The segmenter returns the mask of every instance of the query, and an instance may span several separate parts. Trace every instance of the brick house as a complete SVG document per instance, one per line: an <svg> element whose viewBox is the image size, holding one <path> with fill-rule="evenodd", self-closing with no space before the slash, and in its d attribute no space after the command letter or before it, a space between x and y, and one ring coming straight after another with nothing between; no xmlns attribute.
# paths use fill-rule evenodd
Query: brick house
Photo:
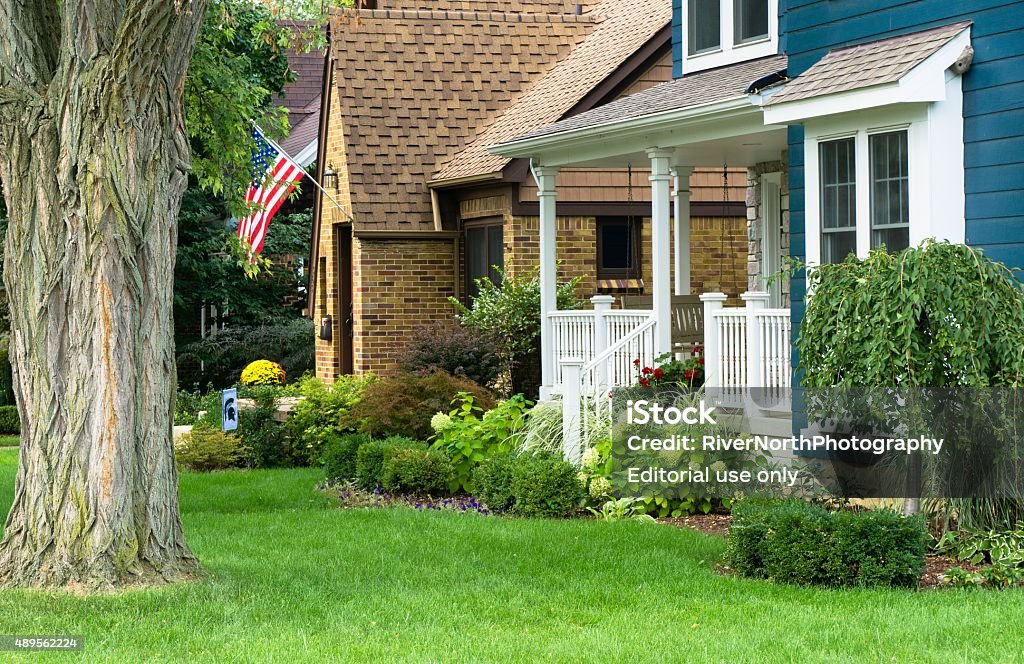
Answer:
<svg viewBox="0 0 1024 664"><path fill-rule="evenodd" d="M367 9L337 10L332 16L321 108L318 165L321 181L341 207L324 197L317 197L310 271L310 312L320 331L316 351L318 377L331 381L337 374L393 371L405 342L420 324L453 316L448 297L471 298L476 277L496 277L495 264L514 276L534 269L541 263L538 191L527 159L500 158L487 147L644 90L672 78L671 1L607 0L582 4L553 0L502 0L407 2L384 0ZM640 160L609 168L581 163L557 174L560 201L557 220L559 279L581 276L581 295L649 294L652 281L650 164ZM690 253L671 267L678 293L721 291L736 297L748 288L747 170L733 168L726 162L697 169L676 188L688 193Z"/></svg>

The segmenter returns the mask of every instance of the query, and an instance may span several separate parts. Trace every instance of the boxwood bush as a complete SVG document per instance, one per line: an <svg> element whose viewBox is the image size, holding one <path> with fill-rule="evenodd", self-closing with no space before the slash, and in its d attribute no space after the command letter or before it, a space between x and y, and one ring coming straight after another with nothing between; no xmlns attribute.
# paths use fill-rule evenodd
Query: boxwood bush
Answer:
<svg viewBox="0 0 1024 664"><path fill-rule="evenodd" d="M498 512L510 511L515 505L514 482L514 471L517 458L507 453L494 456L483 460L473 473L473 479L476 495L491 511Z"/></svg>
<svg viewBox="0 0 1024 664"><path fill-rule="evenodd" d="M384 450L384 457L381 468L380 485L386 491L394 493L407 493L419 495L440 496L448 494L448 487L455 472L450 459L440 451L427 449L412 449L401 447L392 447Z"/></svg>
<svg viewBox="0 0 1024 664"><path fill-rule="evenodd" d="M325 471L326 479L330 481L347 480L355 480L357 465L357 455L359 447L372 440L367 434L357 433L332 431L323 435L323 443L321 458Z"/></svg>
<svg viewBox="0 0 1024 664"><path fill-rule="evenodd" d="M911 587L917 585L924 562L926 531L922 517L905 517L891 510L861 511L830 511L821 506L793 501L775 502L746 501L734 506L726 559L736 574L788 583L834 587L887 585Z"/></svg>
<svg viewBox="0 0 1024 664"><path fill-rule="evenodd" d="M371 440L362 444L358 448L356 456L356 484L365 489L374 489L381 486L382 473L386 452L394 448L419 449L425 449L425 444L410 438L398 436L394 436L381 440Z"/></svg>
<svg viewBox="0 0 1024 664"><path fill-rule="evenodd" d="M575 466L554 455L520 456L513 461L512 492L515 498L514 511L524 516L553 517L563 517L571 515L581 507L584 497L583 486L578 477L579 469Z"/></svg>

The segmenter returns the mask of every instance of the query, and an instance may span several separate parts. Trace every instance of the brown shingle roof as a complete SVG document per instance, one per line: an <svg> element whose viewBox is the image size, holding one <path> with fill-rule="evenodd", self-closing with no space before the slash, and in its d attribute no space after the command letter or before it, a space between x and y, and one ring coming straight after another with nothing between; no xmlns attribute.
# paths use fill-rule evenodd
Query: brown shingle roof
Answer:
<svg viewBox="0 0 1024 664"><path fill-rule="evenodd" d="M459 2L434 2L429 10L384 9L336 11L332 16L332 56L335 62L335 81L344 127L332 126L331 131L344 133L354 218L365 228L425 230L433 228L432 206L427 182L434 170L464 148L485 127L597 27L601 18L594 14L553 13L550 7L566 7L561 0L513 2L471 3L475 6L511 8L544 7L542 12L463 11Z"/></svg>
<svg viewBox="0 0 1024 664"><path fill-rule="evenodd" d="M559 119L596 86L610 75L671 20L672 10L670 0L619 0L603 5L607 19L579 46L515 103L470 145L434 174L433 179L444 180L484 175L502 170L511 160L487 152L489 146L544 126Z"/></svg>
<svg viewBox="0 0 1024 664"><path fill-rule="evenodd" d="M294 81L286 85L283 96L274 96L273 103L287 109L290 129L288 137L281 141L281 145L291 156L295 156L317 138L319 127L319 116L323 82L324 61L325 53L321 50L313 50L306 52L299 50L291 50L287 55L289 68L296 73ZM281 22L282 26L291 28L297 36L304 36L303 31L311 28L313 24L306 22Z"/></svg>
<svg viewBox="0 0 1024 664"><path fill-rule="evenodd" d="M667 82L555 123L518 136L512 136L508 140L528 139L623 122L651 115L719 102L744 96L746 88L755 80L786 69L788 59L783 55L776 55L720 68L698 72Z"/></svg>
<svg viewBox="0 0 1024 664"><path fill-rule="evenodd" d="M937 51L970 25L971 21L967 21L854 46L833 50L769 99L765 105L772 105L835 93L844 92L897 81L904 75Z"/></svg>

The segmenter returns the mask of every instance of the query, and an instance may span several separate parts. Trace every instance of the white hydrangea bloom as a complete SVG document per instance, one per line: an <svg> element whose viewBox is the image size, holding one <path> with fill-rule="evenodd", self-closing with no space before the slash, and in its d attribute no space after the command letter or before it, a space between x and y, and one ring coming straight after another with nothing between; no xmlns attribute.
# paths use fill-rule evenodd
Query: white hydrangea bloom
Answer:
<svg viewBox="0 0 1024 664"><path fill-rule="evenodd" d="M436 433L440 433L452 425L452 419L447 413L441 412L437 412L431 419L430 426Z"/></svg>
<svg viewBox="0 0 1024 664"><path fill-rule="evenodd" d="M591 482L589 489L590 493L593 498L598 499L611 495L612 487L610 480L604 477L595 477Z"/></svg>
<svg viewBox="0 0 1024 664"><path fill-rule="evenodd" d="M584 451L582 458L582 463L583 467L590 469L596 468L600 461L600 454L595 446Z"/></svg>

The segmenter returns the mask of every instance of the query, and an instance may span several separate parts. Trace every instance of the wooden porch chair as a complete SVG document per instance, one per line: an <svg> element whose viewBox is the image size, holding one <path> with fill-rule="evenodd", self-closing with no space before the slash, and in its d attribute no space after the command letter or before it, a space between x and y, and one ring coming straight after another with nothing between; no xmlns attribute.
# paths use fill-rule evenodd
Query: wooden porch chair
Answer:
<svg viewBox="0 0 1024 664"><path fill-rule="evenodd" d="M704 309L698 295L672 295L671 300L671 308L672 330L671 334L673 349L678 352L690 353L695 344L702 344L704 340ZM622 309L651 309L653 305L653 295L623 295L619 297Z"/></svg>

